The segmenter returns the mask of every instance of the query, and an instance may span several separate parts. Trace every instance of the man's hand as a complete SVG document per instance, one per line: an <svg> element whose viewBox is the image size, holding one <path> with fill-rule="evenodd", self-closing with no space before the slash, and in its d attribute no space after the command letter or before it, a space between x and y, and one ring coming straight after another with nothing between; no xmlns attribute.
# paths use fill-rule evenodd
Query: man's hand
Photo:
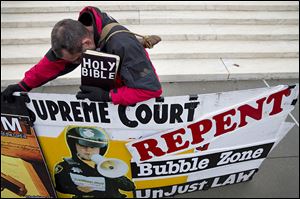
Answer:
<svg viewBox="0 0 300 199"><path fill-rule="evenodd" d="M78 187L77 185L77 189L82 192L87 193L94 191L89 187L79 186Z"/></svg>
<svg viewBox="0 0 300 199"><path fill-rule="evenodd" d="M100 88L91 86L80 86L81 91L78 92L76 96L77 99L83 99L87 98L92 101L99 101L106 102L111 101L109 96L109 92L106 91Z"/></svg>
<svg viewBox="0 0 300 199"><path fill-rule="evenodd" d="M3 96L4 101L6 101L10 103L11 103L15 100L14 99L13 93L19 91L25 91L17 84L12 84L14 85L10 85L2 92L1 93L2 97Z"/></svg>

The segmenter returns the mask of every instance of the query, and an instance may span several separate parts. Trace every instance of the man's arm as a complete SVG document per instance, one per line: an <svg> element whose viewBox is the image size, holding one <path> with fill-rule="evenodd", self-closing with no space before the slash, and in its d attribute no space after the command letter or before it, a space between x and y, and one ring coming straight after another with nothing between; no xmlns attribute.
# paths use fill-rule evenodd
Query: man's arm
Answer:
<svg viewBox="0 0 300 199"><path fill-rule="evenodd" d="M52 80L75 69L78 65L79 64L75 65L71 64L64 60L56 58L56 57L52 50L50 49L47 53L38 63L25 73L23 80L19 83L24 86L24 88L31 90L31 89L39 87Z"/></svg>
<svg viewBox="0 0 300 199"><path fill-rule="evenodd" d="M55 186L56 190L62 193L67 193L77 195L81 195L82 193L79 189L78 191L77 185L74 184L70 176L70 168L66 162L62 162L56 165L54 170L55 172L54 176L55 182Z"/></svg>
<svg viewBox="0 0 300 199"><path fill-rule="evenodd" d="M150 100L148 99L159 97L162 93L162 89L161 89L154 91L146 90L142 89L130 88L126 86L123 86L123 87L116 89L110 91L111 99L111 100L113 103L114 104L120 104L125 106L130 105L143 101Z"/></svg>
<svg viewBox="0 0 300 199"><path fill-rule="evenodd" d="M36 88L56 78L61 75L65 74L73 70L78 66L68 63L64 60L56 58L56 57L52 50L50 49L46 55L35 65L25 73L24 77L18 84L14 84L10 85L1 93L6 101L11 102L13 101L13 93L19 91L24 91L29 92L31 89Z"/></svg>
<svg viewBox="0 0 300 199"><path fill-rule="evenodd" d="M116 104L128 105L147 100L151 98L159 97L162 92L161 84L157 75L154 67L151 62L148 54L146 50L139 43L134 36L126 33L121 33L113 36L107 44L107 49L109 53L118 54L121 58L121 64L120 73L121 79L124 83L124 86L110 91L111 98L113 103Z"/></svg>
<svg viewBox="0 0 300 199"><path fill-rule="evenodd" d="M113 178L112 180L119 189L126 191L131 191L135 190L135 184L129 179L125 176L122 176L118 178Z"/></svg>

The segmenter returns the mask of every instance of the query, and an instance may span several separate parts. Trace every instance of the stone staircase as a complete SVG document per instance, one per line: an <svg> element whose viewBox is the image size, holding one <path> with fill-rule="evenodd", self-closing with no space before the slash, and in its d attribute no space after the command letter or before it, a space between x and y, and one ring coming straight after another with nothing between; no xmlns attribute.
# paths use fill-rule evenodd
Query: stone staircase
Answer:
<svg viewBox="0 0 300 199"><path fill-rule="evenodd" d="M88 2L67 1L69 2L53 1L34 2L26 1L1 1L1 87L17 82L23 78L23 73L40 60L50 47L50 33L53 26L57 21L66 18L77 19L79 11L85 6L89 5L96 6L109 14L132 31L142 34L158 34L164 40L152 49L148 50L153 63L162 82L224 81L229 80L287 79L297 79L299 75L299 1L276 1L272 2L256 1L215 2L211 1L169 1L165 2L147 1L138 2L126 1L99 2L95 1ZM47 84L52 86L69 85L78 85L80 81L80 67L76 70Z"/></svg>

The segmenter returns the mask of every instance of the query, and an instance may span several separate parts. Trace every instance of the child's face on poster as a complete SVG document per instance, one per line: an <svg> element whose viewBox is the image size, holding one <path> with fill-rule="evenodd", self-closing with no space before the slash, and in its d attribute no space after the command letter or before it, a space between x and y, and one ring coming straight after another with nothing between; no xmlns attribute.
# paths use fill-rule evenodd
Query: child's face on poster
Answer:
<svg viewBox="0 0 300 199"><path fill-rule="evenodd" d="M99 154L100 152L100 148L98 147L89 147L80 145L76 143L76 147L77 153L79 157L85 160L91 160L91 156L95 154Z"/></svg>

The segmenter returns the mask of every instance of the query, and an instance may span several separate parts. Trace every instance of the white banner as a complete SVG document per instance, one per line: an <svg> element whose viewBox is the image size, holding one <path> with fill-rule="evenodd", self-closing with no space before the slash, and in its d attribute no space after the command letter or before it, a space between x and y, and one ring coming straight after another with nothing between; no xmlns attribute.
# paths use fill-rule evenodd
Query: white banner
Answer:
<svg viewBox="0 0 300 199"><path fill-rule="evenodd" d="M61 196L66 197L77 195L84 196L120 196L119 190L124 190L126 197L149 198L165 197L232 184L249 181L258 170L262 162L272 150L294 125L285 121L288 115L294 108L299 92L299 84L293 86L281 85L275 87L188 96L168 97L150 100L126 107L102 102L92 102L88 100L77 100L75 95L28 93L28 98L27 106L31 113L31 118L45 154L49 169L58 186ZM85 152L87 148L95 150L110 167L95 170L94 165L99 163L89 160L92 152ZM118 173L118 168L126 167L125 175L115 179L104 175L106 171L111 174ZM92 132L102 132L102 141L98 143L94 140L89 140L94 137ZM78 151L82 152L83 161L77 158ZM94 191L89 194L83 192L87 190ZM64 186L67 182L75 185ZM98 184L102 184L99 189L95 188ZM76 185L81 189L70 188ZM127 187L118 183L125 182Z"/></svg>
<svg viewBox="0 0 300 199"><path fill-rule="evenodd" d="M133 141L127 144L128 149L132 155L135 161L146 161L156 157L161 157L166 155L173 154L202 146L211 142L221 137L238 132L240 133L236 135L236 140L243 139L242 134L246 134L250 131L247 127L252 127L252 131L256 132L262 129L261 126L265 124L264 133L265 136L272 132L271 135L275 136L278 129L288 114L293 108L292 102L298 94L297 88L292 90L285 86L279 86L273 88L268 91L258 95L254 96L248 100L222 109L205 114L191 124L182 126L182 127L155 134L151 136ZM249 136L247 142L252 143L255 136Z"/></svg>

